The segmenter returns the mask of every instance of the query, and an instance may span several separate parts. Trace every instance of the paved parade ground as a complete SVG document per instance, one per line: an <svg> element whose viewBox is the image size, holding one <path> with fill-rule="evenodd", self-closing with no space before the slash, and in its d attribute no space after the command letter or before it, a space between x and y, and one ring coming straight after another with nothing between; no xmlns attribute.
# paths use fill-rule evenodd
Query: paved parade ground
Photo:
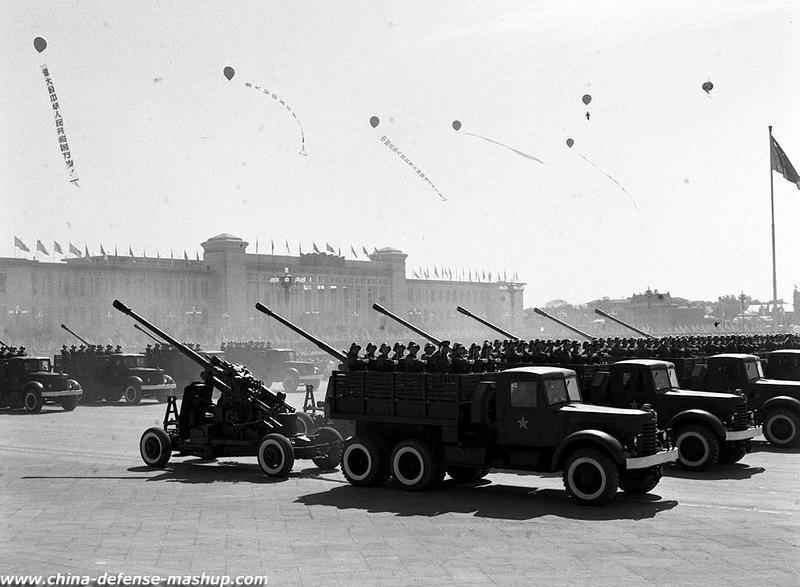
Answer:
<svg viewBox="0 0 800 587"><path fill-rule="evenodd" d="M349 486L340 471L320 471L309 461L297 461L289 479L277 481L264 477L253 458L204 462L195 458L173 459L164 470L147 469L139 458L138 443L142 431L162 421L164 406L145 402L138 406L81 406L69 413L47 406L40 415L26 415L19 411L0 410L0 565L3 574L80 575L100 576L104 574L267 576L270 584L342 584L519 583L616 585L622 583L770 585L798 584L800 563L800 452L774 451L760 438L742 462L702 474L688 474L671 468L653 494L630 498L622 493L606 508L579 507L567 500L559 475L543 476L494 472L477 485L457 486L448 480L439 491L420 494L402 493L390 483L374 489ZM303 395L293 394L289 399L298 406Z"/></svg>

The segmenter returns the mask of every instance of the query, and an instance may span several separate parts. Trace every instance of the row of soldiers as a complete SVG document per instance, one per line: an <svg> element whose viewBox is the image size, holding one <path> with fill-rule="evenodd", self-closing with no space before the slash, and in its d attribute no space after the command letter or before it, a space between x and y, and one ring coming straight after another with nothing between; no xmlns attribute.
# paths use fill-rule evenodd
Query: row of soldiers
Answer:
<svg viewBox="0 0 800 587"><path fill-rule="evenodd" d="M0 345L0 359L26 356L27 354L24 346L17 347L15 346L8 346L4 345Z"/></svg>
<svg viewBox="0 0 800 587"><path fill-rule="evenodd" d="M532 339L528 341L513 339L486 341L481 345L474 343L468 348L457 342L451 346L450 341L443 341L439 344L427 343L423 348L414 342L376 345L369 342L362 355L360 344L353 342L348 351L346 366L349 371L394 371L415 373L426 372L468 373L489 372L515 365L568 365L603 364L620 360L636 358L673 359L688 357L701 357L723 352L763 353L782 348L800 348L800 335L754 335L686 336L654 338L600 338L589 341Z"/></svg>
<svg viewBox="0 0 800 587"><path fill-rule="evenodd" d="M103 345L85 345L81 344L80 346L72 345L69 349L66 345L62 345L60 353L65 359L69 359L75 356L94 356L109 355L122 352L122 347L119 345L114 346L109 344L104 347Z"/></svg>

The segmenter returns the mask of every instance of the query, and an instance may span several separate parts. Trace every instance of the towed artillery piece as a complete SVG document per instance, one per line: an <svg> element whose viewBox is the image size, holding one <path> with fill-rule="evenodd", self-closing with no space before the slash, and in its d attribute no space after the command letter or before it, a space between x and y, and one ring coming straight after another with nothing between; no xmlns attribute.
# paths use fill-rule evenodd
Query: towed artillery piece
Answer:
<svg viewBox="0 0 800 587"><path fill-rule="evenodd" d="M203 369L202 381L186 385L179 412L176 396L169 396L163 427L154 427L145 431L140 440L140 454L149 467L163 467L174 453L180 456L191 455L206 459L231 456L256 456L261 470L270 477L287 477L292 470L295 459L311 459L320 469L332 469L338 465L341 453L342 437L335 429L325 426L312 435L298 433L298 414L285 401L285 394L273 392L253 377L244 366L226 362L215 356L205 357L168 335L116 299L113 306L177 349ZM220 392L219 399L213 401L214 388Z"/></svg>
<svg viewBox="0 0 800 587"><path fill-rule="evenodd" d="M83 389L83 402L96 402L102 400L109 402L118 401L121 397L129 404L139 404L143 398L151 398L161 403L166 402L168 395L175 391L175 383L171 376L161 369L147 367L144 355L137 353L121 353L118 346L116 351L93 344L80 336L64 324L60 327L73 335L88 348L77 351L62 350L61 354L53 356L55 369L68 372L79 381Z"/></svg>
<svg viewBox="0 0 800 587"><path fill-rule="evenodd" d="M379 304L374 302L371 307L378 312L394 320L419 335L428 340L436 346L441 346L443 341L433 336L414 325L394 314Z"/></svg>
<svg viewBox="0 0 800 587"><path fill-rule="evenodd" d="M610 314L599 309L595 308L594 311L596 314L608 319L624 327L629 329L646 338L652 339L657 338L652 335L644 331L639 329L624 321Z"/></svg>

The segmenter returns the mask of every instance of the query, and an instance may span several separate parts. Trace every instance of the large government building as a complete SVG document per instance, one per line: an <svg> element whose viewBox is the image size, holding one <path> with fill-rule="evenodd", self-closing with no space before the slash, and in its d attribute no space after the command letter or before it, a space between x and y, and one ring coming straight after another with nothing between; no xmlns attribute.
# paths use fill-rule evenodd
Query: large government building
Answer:
<svg viewBox="0 0 800 587"><path fill-rule="evenodd" d="M178 338L212 344L224 340L258 339L294 342L299 338L253 308L258 300L312 333L332 342L372 339L378 341L409 337L409 332L371 309L374 301L439 338L469 340L495 337L491 331L455 311L458 304L508 329L518 329L522 321L524 283L407 278L405 253L390 247L375 250L367 260L350 260L336 254L314 253L297 256L247 253L248 242L232 234L220 234L202 243L202 260L170 259L109 255L63 259L62 263L0 257L0 314L2 338L11 344L24 344L27 339L55 342L76 342L58 327L63 322L91 341L143 343L144 336L132 329L131 320L113 309L111 303L116 297Z"/></svg>

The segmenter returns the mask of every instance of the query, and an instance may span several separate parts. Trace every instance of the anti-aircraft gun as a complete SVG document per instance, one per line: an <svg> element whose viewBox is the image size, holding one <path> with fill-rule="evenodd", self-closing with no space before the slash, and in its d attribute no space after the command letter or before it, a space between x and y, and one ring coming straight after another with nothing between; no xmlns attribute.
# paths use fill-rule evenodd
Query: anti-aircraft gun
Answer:
<svg viewBox="0 0 800 587"><path fill-rule="evenodd" d="M338 465L341 453L342 437L334 428L320 428L314 435L298 434L297 429L297 415L293 407L285 402L286 394L273 392L252 376L244 365L230 364L216 356L205 357L167 334L116 299L113 307L130 317L167 343L178 349L203 369L202 381L189 384L184 391L180 412L174 395L168 398L163 428L155 427L146 430L140 439L140 452L145 463L151 467L163 467L174 452L181 456L190 455L210 459L226 456L256 456L262 472L272 477L286 477L291 471L296 458L311 459L321 469L331 469ZM215 389L221 393L215 402L212 395Z"/></svg>
<svg viewBox="0 0 800 587"><path fill-rule="evenodd" d="M418 334L435 345L440 346L442 345L442 341L396 315L377 303L373 303L372 308L378 312L385 315L401 324L410 330Z"/></svg>
<svg viewBox="0 0 800 587"><path fill-rule="evenodd" d="M496 331L507 338L513 340L521 340L516 336L495 325L487 320L480 317L460 305L455 308L459 313L463 314Z"/></svg>
<svg viewBox="0 0 800 587"><path fill-rule="evenodd" d="M626 322L610 314L599 309L595 308L594 311L595 313L621 325L622 326L629 329L646 338L654 339L655 337L652 335L629 324Z"/></svg>

